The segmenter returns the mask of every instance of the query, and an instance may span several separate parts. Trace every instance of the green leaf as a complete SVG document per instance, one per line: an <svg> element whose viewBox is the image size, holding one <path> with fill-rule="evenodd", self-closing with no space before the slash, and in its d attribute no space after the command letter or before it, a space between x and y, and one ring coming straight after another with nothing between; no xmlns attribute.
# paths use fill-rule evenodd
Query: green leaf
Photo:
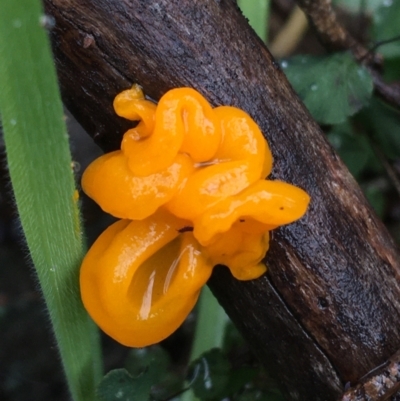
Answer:
<svg viewBox="0 0 400 401"><path fill-rule="evenodd" d="M362 186L363 191L367 199L375 211L378 215L381 219L384 215L386 205L386 196L385 192L382 188L381 182L373 182Z"/></svg>
<svg viewBox="0 0 400 401"><path fill-rule="evenodd" d="M169 369L171 362L168 353L159 345L155 345L149 347L134 349L131 350L125 363L125 367L131 376L140 378L144 371L145 373L145 377L150 386L149 390L151 397L156 400L162 400L170 398L174 394L178 393L183 388L183 378L172 372Z"/></svg>
<svg viewBox="0 0 400 401"><path fill-rule="evenodd" d="M229 381L229 376L231 368L230 363L222 353L220 349L212 349L204 354L190 365L188 380L191 382L191 386L196 396L197 397L203 400L212 400L224 394Z"/></svg>
<svg viewBox="0 0 400 401"><path fill-rule="evenodd" d="M368 141L363 135L357 135L353 133L351 127L348 123L335 125L328 135L328 139L350 171L353 176L357 178L367 165L369 160L372 155L372 150Z"/></svg>
<svg viewBox="0 0 400 401"><path fill-rule="evenodd" d="M144 401L149 399L152 392L152 388L167 378L167 369L169 365L169 358L165 351L159 346L135 349L131 351L126 364L130 371L123 369L116 369L106 374L97 388L97 394L101 401L112 401L116 400L123 401ZM176 389L176 381L173 383Z"/></svg>
<svg viewBox="0 0 400 401"><path fill-rule="evenodd" d="M226 387L227 387L227 392L226 396L232 395L238 392L244 388L247 385L251 383L258 373L257 369L249 367L241 367L237 369L231 370L228 383Z"/></svg>
<svg viewBox="0 0 400 401"><path fill-rule="evenodd" d="M246 343L242 336L239 332L234 324L229 320L226 325L224 333L223 342L223 348L222 346L223 351L227 354L232 350L234 349L238 349L239 347L243 347Z"/></svg>
<svg viewBox="0 0 400 401"><path fill-rule="evenodd" d="M392 0L368 0L363 2L363 0L333 0L332 3L336 6L341 7L351 12L355 13L359 13L362 11L373 12L377 10L378 8L391 1ZM365 5L365 9L361 8Z"/></svg>
<svg viewBox="0 0 400 401"><path fill-rule="evenodd" d="M374 140L387 158L394 160L400 158L400 113L399 113L382 102L374 98L372 101L370 106L362 112L360 117L362 117L366 125L369 129Z"/></svg>
<svg viewBox="0 0 400 401"><path fill-rule="evenodd" d="M229 319L224 310L218 302L208 287L204 286L202 290L198 304L198 313L195 333L195 337L192 348L190 357L191 361L197 358L206 351L212 348L217 348L221 347L223 341L225 326Z"/></svg>
<svg viewBox="0 0 400 401"><path fill-rule="evenodd" d="M225 326L229 319L225 312L207 286L204 286L201 292L200 298L197 309L198 313L194 339L190 357L190 361L193 361L200 357L204 352L213 348L221 347L223 340ZM195 399L192 389L183 394L180 401L194 401Z"/></svg>
<svg viewBox="0 0 400 401"><path fill-rule="evenodd" d="M238 5L244 14L248 19L251 26L255 31L260 38L265 42L267 41L268 25L270 4L270 0L238 0Z"/></svg>
<svg viewBox="0 0 400 401"><path fill-rule="evenodd" d="M364 66L358 65L350 53L345 52L324 56L297 56L281 61L281 66L295 90L317 122L324 124L335 124L344 122L348 116L353 115L367 105L372 94L373 88L372 78Z"/></svg>
<svg viewBox="0 0 400 401"><path fill-rule="evenodd" d="M387 41L400 35L400 2L397 0L387 0L383 2L383 6L378 9L373 15L372 39L376 42ZM398 57L400 56L400 40L398 40L380 46L377 51L387 58Z"/></svg>
<svg viewBox="0 0 400 401"><path fill-rule="evenodd" d="M171 371L169 371L163 376L162 381L152 386L150 395L152 399L162 401L171 399L175 395L176 395L182 391L184 386L183 378L176 373Z"/></svg>
<svg viewBox="0 0 400 401"><path fill-rule="evenodd" d="M149 347L132 349L129 354L125 363L125 367L131 375L136 376L140 374L144 371L150 366L153 367L151 371L155 381L159 381L166 372L170 364L170 359L168 354L162 347L158 345L154 345Z"/></svg>
<svg viewBox="0 0 400 401"><path fill-rule="evenodd" d="M385 81L389 82L399 80L400 78L400 57L395 57L393 58L389 58L385 59L384 65L384 69L383 74ZM379 48L377 51L379 52Z"/></svg>
<svg viewBox="0 0 400 401"><path fill-rule="evenodd" d="M102 380L99 384L97 390L97 396L102 401L144 401L149 399L150 389L153 383L149 381L147 372L144 372L136 378L130 375L128 371L124 369L117 369L109 372Z"/></svg>
<svg viewBox="0 0 400 401"><path fill-rule="evenodd" d="M136 375L132 375L125 369L116 369L111 371L106 375L104 377L97 387L97 394L101 401L112 401L116 400L123 401L144 401L149 399L152 386L156 384L160 377L160 370L158 366L157 360L153 360L146 366L142 365L142 371ZM164 367L162 374L165 375L165 369Z"/></svg>
<svg viewBox="0 0 400 401"><path fill-rule="evenodd" d="M101 377L101 365L98 332L82 305L79 290L79 268L84 252L79 212L75 196L75 186L68 140L54 64L46 31L43 25L43 12L40 0L0 0L0 112L3 126L8 168L21 223L32 260L35 267L48 309L72 397L76 401L85 401L94 399L95 386Z"/></svg>

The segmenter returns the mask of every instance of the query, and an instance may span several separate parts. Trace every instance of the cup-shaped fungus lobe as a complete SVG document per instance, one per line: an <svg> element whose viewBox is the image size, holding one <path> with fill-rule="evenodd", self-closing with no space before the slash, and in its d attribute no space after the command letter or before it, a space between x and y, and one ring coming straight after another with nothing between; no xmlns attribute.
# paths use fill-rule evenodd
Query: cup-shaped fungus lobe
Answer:
<svg viewBox="0 0 400 401"><path fill-rule="evenodd" d="M309 195L301 189L288 183L278 181L260 180L255 183L240 193L225 199L206 211L194 221L194 236L204 247L213 242L213 237L218 234L227 232L235 222L241 222L245 223L249 219L243 226L246 232L256 232L262 230L262 225L264 225L264 231L271 230L279 226L291 223L299 219L306 212L310 199Z"/></svg>
<svg viewBox="0 0 400 401"><path fill-rule="evenodd" d="M97 158L85 171L82 178L82 186L87 195L96 201L103 210L119 218L135 220L141 220L151 215L162 205L171 199L181 183L193 172L193 163L187 155L178 154L172 162L165 170L145 176L135 176L129 168L127 160L121 151L115 151Z"/></svg>
<svg viewBox="0 0 400 401"><path fill-rule="evenodd" d="M103 232L90 249L84 259L81 269L80 280L82 299L85 307L104 332L126 346L141 347L158 342L167 337L179 327L196 303L200 290L211 274L212 267L207 261L198 244L190 232L180 235L178 230L186 223L166 213L158 213L146 219L139 221L121 220L113 224Z"/></svg>
<svg viewBox="0 0 400 401"><path fill-rule="evenodd" d="M133 173L139 176L148 175L162 170L170 165L178 152L186 153L196 162L203 162L212 158L220 143L220 133L219 126L215 124L213 110L207 101L195 90L188 88L178 88L168 92L161 98L156 110L154 132L148 137L143 139L138 137L131 129L124 136L121 147L123 152L128 158L129 167Z"/></svg>
<svg viewBox="0 0 400 401"><path fill-rule="evenodd" d="M180 217L192 220L223 199L235 195L270 173L272 168L272 154L259 128L247 113L234 107L221 106L214 109L215 119L221 129L222 139L219 147L212 160L199 166L168 204L167 208L173 213Z"/></svg>
<svg viewBox="0 0 400 401"><path fill-rule="evenodd" d="M223 264L228 266L234 276L242 281L259 277L265 270L265 266L260 263L269 248L269 231L279 226L293 222L302 216L306 211L309 201L309 195L301 189L289 184L278 181L266 181L262 180L255 183L237 195L224 199L206 211L194 221L194 236L206 250L213 264Z"/></svg>
<svg viewBox="0 0 400 401"><path fill-rule="evenodd" d="M154 128L156 105L150 101L145 100L143 92L138 85L134 85L131 89L126 90L117 95L113 102L114 109L118 115L132 121L139 121L139 124L133 130L134 135L139 139L149 136L152 132Z"/></svg>
<svg viewBox="0 0 400 401"><path fill-rule="evenodd" d="M234 107L226 106L219 106L213 110L221 126L222 136L222 142L215 155L214 159L220 163L237 160L249 160L251 163L251 169L254 175L258 178L264 178L271 173L273 158L267 142L265 140L258 126L248 114L241 110Z"/></svg>
<svg viewBox="0 0 400 401"><path fill-rule="evenodd" d="M269 247L270 231L280 225L292 223L305 213L310 199L302 189L283 182L264 180L272 171L272 154L258 126L247 113L234 107L222 106L213 109L202 95L190 88L173 89L164 95L157 106L146 99L138 85L116 96L114 107L117 114L133 121L138 120L138 124L125 133L120 150L105 155L94 161L83 174L82 189L107 212L122 219L106 229L89 250L82 264L80 281L83 303L94 320L108 334L126 346L140 347L159 342L177 329L195 305L201 288L210 276L213 266L220 263L228 266L235 278L247 281L260 276L267 270L262 261Z"/></svg>
<svg viewBox="0 0 400 401"><path fill-rule="evenodd" d="M239 280L249 280L257 278L266 272L266 266L261 262L265 255L269 247L269 233L264 226L262 231L258 230L254 231L244 229L243 226L247 224L242 222L243 220L233 224L227 232L215 235L212 242L206 247L204 247L204 251L213 265L221 264L227 266L230 270L233 276Z"/></svg>

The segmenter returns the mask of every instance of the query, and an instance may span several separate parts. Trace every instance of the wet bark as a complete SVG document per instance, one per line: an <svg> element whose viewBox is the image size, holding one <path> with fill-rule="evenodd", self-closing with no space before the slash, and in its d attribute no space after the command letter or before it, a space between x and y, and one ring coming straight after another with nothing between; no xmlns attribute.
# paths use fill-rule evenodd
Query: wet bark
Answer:
<svg viewBox="0 0 400 401"><path fill-rule="evenodd" d="M279 382L288 399L313 401L338 399L346 382L354 382L390 357L400 346L400 267L397 249L384 227L367 204L358 186L325 139L323 134L292 90L279 66L251 29L232 0L45 0L46 13L54 16L56 24L51 34L64 103L105 152L117 148L123 133L129 124L115 116L112 109L112 100L117 93L135 83L142 85L146 94L155 99L173 87L188 86L196 88L214 105L234 105L247 111L260 126L270 144L275 160L272 176L304 188L313 198L307 215L298 222L273 232L271 248L265 259L269 272L259 279L247 282L237 282L223 266L216 269L209 283L212 290L260 359Z"/></svg>

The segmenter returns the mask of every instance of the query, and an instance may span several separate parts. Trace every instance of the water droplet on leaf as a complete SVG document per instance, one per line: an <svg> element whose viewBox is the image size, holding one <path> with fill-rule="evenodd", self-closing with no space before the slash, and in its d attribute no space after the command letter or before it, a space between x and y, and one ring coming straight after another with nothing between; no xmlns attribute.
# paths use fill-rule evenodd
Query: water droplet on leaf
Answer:
<svg viewBox="0 0 400 401"><path fill-rule="evenodd" d="M22 25L22 21L20 19L16 19L12 21L12 24L14 28L20 28Z"/></svg>
<svg viewBox="0 0 400 401"><path fill-rule="evenodd" d="M49 30L55 27L55 20L53 16L48 15L44 14L45 15L41 15L39 19L40 26L44 28Z"/></svg>

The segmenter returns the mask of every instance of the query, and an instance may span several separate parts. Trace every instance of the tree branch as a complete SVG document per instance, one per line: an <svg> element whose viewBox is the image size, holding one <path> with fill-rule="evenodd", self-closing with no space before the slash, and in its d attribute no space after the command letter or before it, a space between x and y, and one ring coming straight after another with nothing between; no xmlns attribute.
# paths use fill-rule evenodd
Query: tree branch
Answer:
<svg viewBox="0 0 400 401"><path fill-rule="evenodd" d="M358 42L339 22L332 7L331 0L297 0L298 5L303 9L316 33L324 46L330 51L349 50L353 53L357 60L365 64L372 76L376 93L385 101L400 110L400 85L397 83L389 84L384 81L379 71L382 61L380 56L371 51Z"/></svg>
<svg viewBox="0 0 400 401"><path fill-rule="evenodd" d="M367 203L358 187L288 83L282 71L231 0L45 0L46 12L55 18L56 26L52 33L53 45L64 101L78 120L106 151L117 148L127 123L113 114L112 100L118 92L136 82L143 86L145 92L155 100L172 87L187 86L196 88L214 105L233 105L244 109L256 120L270 143L275 160L272 178L288 181L305 189L313 198L307 215L298 222L273 232L271 248L266 258L268 273L259 279L247 282L237 282L223 266L216 269L209 283L211 289L263 363L278 380L290 400L335 400L341 394L343 383L356 381L400 348L400 325L390 323L400 321L399 255L391 238Z"/></svg>
<svg viewBox="0 0 400 401"><path fill-rule="evenodd" d="M314 29L323 45L330 51L351 50L358 59L365 57L368 53L368 50L355 40L345 28L340 24L332 7L331 0L297 0L297 2L307 16L313 29Z"/></svg>
<svg viewBox="0 0 400 401"><path fill-rule="evenodd" d="M396 394L400 389L400 352L396 352L389 360L361 379L359 384L345 392L340 401L385 401L391 399L392 401L396 401Z"/></svg>

